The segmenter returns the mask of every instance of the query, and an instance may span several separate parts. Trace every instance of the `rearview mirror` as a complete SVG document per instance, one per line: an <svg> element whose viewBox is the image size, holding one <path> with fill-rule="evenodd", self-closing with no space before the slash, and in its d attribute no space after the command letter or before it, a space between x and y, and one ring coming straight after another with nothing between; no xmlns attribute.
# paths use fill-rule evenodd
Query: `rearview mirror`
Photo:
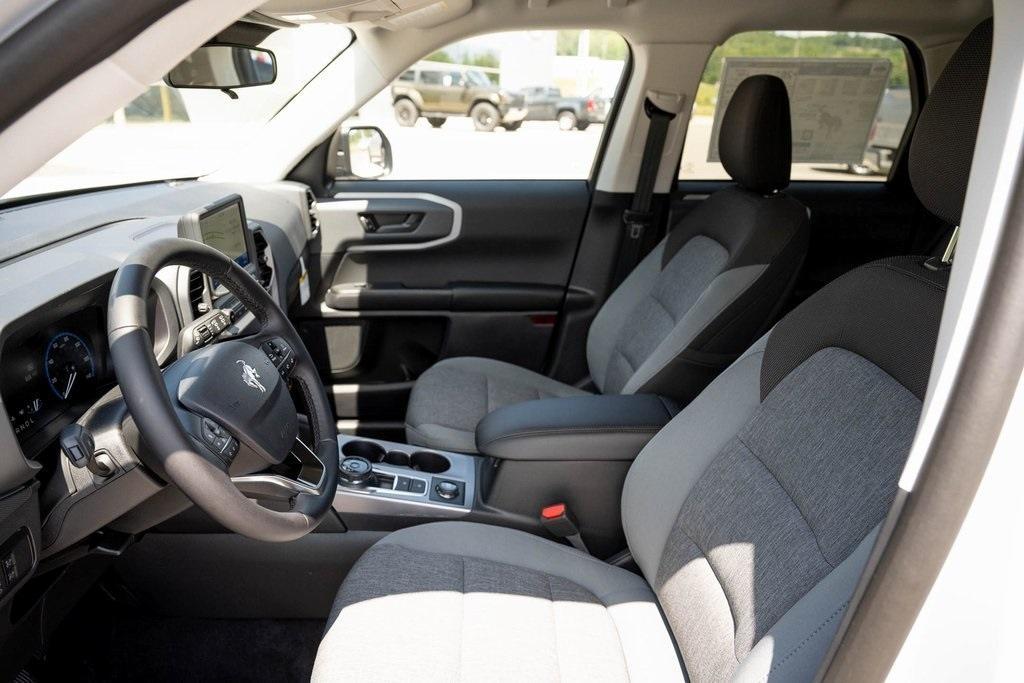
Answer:
<svg viewBox="0 0 1024 683"><path fill-rule="evenodd" d="M351 127L342 133L338 155L337 178L348 178L374 179L388 175L392 169L392 153L390 143L385 135L379 128L372 126Z"/></svg>
<svg viewBox="0 0 1024 683"><path fill-rule="evenodd" d="M274 54L268 50L241 45L225 44L207 44L197 49L168 73L164 79L165 83L176 88L221 89L229 90L233 89L272 84L276 78L276 60Z"/></svg>

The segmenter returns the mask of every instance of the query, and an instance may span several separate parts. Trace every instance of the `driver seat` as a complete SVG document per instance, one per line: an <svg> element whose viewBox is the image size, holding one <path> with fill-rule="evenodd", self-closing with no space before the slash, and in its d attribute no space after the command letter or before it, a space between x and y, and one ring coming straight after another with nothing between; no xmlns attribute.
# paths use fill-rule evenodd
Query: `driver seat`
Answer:
<svg viewBox="0 0 1024 683"><path fill-rule="evenodd" d="M428 524L394 532L364 554L342 585L318 653L312 680L685 680L812 680L831 643L897 488L897 482L914 437L934 353L949 269L925 267L925 257L898 257L875 262L846 273L803 303L737 360L648 444L628 474L622 498L623 529L642 576L607 564L568 547L515 530L462 522ZM928 209L951 224L959 223L988 71L992 26L989 20L974 30L952 58L921 115L910 158L914 189ZM947 146L954 133L964 144Z"/></svg>

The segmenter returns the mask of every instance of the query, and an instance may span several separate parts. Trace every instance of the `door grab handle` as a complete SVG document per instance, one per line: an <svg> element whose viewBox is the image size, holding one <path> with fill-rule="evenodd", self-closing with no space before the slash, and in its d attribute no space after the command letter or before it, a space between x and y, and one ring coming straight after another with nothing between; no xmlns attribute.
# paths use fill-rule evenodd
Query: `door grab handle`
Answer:
<svg viewBox="0 0 1024 683"><path fill-rule="evenodd" d="M379 216L375 214L367 212L362 212L358 216L360 222L363 228L365 233L382 234L407 233L415 231L423 220L424 214L419 212L406 214L399 223L393 223L381 224L381 220ZM394 214L389 214L387 218L391 218Z"/></svg>

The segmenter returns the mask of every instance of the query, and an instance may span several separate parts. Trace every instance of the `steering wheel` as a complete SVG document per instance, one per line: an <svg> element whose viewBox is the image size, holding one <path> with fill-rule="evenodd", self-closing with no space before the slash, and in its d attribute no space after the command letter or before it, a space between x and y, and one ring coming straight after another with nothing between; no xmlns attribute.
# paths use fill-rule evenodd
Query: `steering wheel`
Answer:
<svg viewBox="0 0 1024 683"><path fill-rule="evenodd" d="M126 404L159 470L198 506L226 528L254 539L269 541L292 541L312 531L331 508L337 485L338 451L336 426L322 382L299 335L272 297L240 266L212 248L196 241L173 238L152 242L131 253L115 274L108 305L108 338L112 360ZM255 316L260 328L253 335L200 348L178 359L161 374L153 353L153 343L148 329L147 300L153 278L160 268L174 264L196 269L218 280ZM228 470L239 451L269 467L283 462L299 436L297 411L288 389L288 381L296 382L307 404L314 442L309 448L322 465L323 473L317 486L290 479L289 510L279 512L259 505L235 487Z"/></svg>

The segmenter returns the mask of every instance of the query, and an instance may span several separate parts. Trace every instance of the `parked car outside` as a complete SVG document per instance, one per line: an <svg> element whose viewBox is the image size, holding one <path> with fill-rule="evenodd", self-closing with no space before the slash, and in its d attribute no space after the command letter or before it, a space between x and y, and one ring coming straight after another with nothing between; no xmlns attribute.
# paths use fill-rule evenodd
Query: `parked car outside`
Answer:
<svg viewBox="0 0 1024 683"><path fill-rule="evenodd" d="M532 86L523 89L528 110L525 120L557 121L561 130L585 130L591 123L605 123L610 103L607 98L600 97L596 91L584 97L565 97L559 88L552 86Z"/></svg>
<svg viewBox="0 0 1024 683"><path fill-rule="evenodd" d="M421 62L401 75L392 85L391 91L396 121L403 126L413 126L422 115L433 127L440 128L450 116L470 116L477 131L492 131L500 125L508 131L518 130L527 114L523 93L508 91L493 83L481 69L462 65Z"/></svg>

